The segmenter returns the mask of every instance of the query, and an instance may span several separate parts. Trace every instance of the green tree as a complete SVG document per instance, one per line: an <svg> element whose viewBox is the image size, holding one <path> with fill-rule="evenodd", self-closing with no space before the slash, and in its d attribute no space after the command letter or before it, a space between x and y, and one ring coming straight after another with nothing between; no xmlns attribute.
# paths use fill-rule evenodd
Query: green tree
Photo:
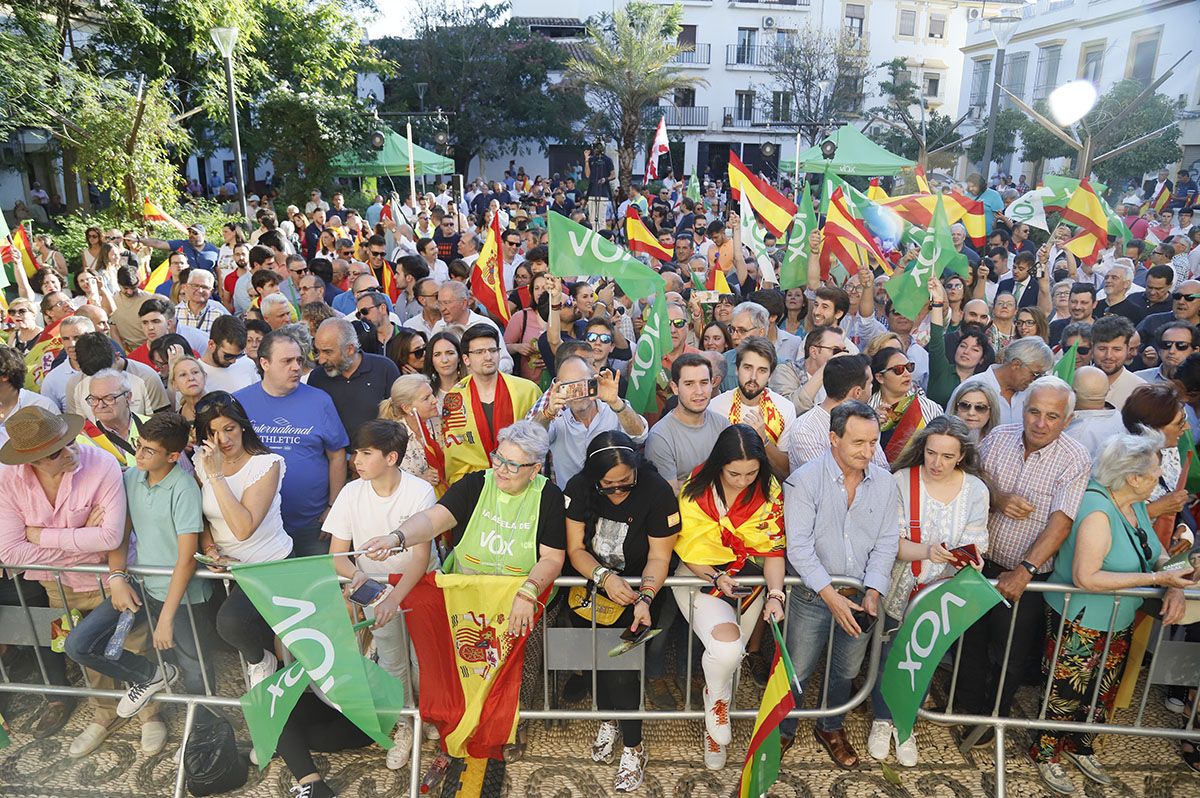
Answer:
<svg viewBox="0 0 1200 798"><path fill-rule="evenodd" d="M1024 113L1014 108L1001 108L996 115L994 141L992 153L993 162L998 163L1016 151L1017 136L1025 119ZM966 150L969 160L973 163L979 163L983 159L986 140L986 132L980 132L972 138ZM981 129L988 123L984 119L980 124Z"/></svg>
<svg viewBox="0 0 1200 798"><path fill-rule="evenodd" d="M1122 119L1107 134L1097 137L1093 144L1093 157L1106 153L1141 136L1160 129L1174 121L1181 107L1175 100L1161 93L1155 93L1140 102L1133 102L1145 86L1137 80L1125 80L1115 84L1099 98L1096 105L1083 121L1084 130L1101 131L1120 114ZM1177 124L1152 139L1142 143L1127 152L1094 165L1093 170L1100 181L1110 186L1121 186L1124 180L1132 178L1140 179L1144 173L1155 171L1165 164L1178 161L1183 155L1178 143L1182 130Z"/></svg>
<svg viewBox="0 0 1200 798"><path fill-rule="evenodd" d="M878 65L885 75L879 84L879 91L886 104L870 109L873 117L885 123L883 133L874 137L874 141L893 153L917 162L928 169L934 166L950 167L955 157L962 152L957 121L935 110L928 110L926 100L918 95L918 86L907 77L904 59L898 58ZM930 162L928 152L939 149Z"/></svg>
<svg viewBox="0 0 1200 798"><path fill-rule="evenodd" d="M633 160L641 132L647 127L645 107L654 106L677 89L690 88L706 84L703 79L687 75L670 63L682 50L677 41L682 19L682 6L678 3L669 6L638 0L633 0L625 8L590 20L587 26L587 36L578 55L568 59L566 81L586 92L593 112L587 123L594 132L615 133L618 151L618 175L622 193L632 184Z"/></svg>
<svg viewBox="0 0 1200 798"><path fill-rule="evenodd" d="M551 85L550 73L562 71L566 58L564 49L554 42L504 18L510 8L505 4L436 3L420 0L414 20L414 36L405 39L393 38L378 41L380 53L393 67L393 74L384 80L385 96L381 112L386 123L392 113L400 115L419 111L422 103L416 85L423 82L427 87L423 103L431 116L411 118L417 143L432 149L436 132L448 133L447 147L459 173L467 173L474 157L494 157L517 146L547 146L551 140L569 139L572 128L585 111L581 93ZM397 118L395 127L402 128L403 118Z"/></svg>

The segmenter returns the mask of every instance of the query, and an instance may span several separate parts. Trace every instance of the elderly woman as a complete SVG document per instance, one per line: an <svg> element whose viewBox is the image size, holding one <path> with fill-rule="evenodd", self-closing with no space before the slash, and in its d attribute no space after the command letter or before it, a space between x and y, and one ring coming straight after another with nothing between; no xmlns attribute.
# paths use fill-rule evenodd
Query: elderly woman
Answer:
<svg viewBox="0 0 1200 798"><path fill-rule="evenodd" d="M1005 292L997 294L993 303L992 312L992 322L987 331L989 341L996 352L1001 352L1014 338L1021 337L1016 334L1015 321L1017 314L1017 302L1013 294Z"/></svg>
<svg viewBox="0 0 1200 798"><path fill-rule="evenodd" d="M1000 399L994 388L984 380L973 378L960 384L951 395L945 411L962 419L967 426L975 443L983 440L1000 422Z"/></svg>
<svg viewBox="0 0 1200 798"><path fill-rule="evenodd" d="M43 330L39 323L40 315L34 303L27 298L16 298L9 304L8 315L14 325L7 335L7 344L18 351L24 356L38 341Z"/></svg>
<svg viewBox="0 0 1200 798"><path fill-rule="evenodd" d="M1165 625L1181 620L1185 605L1182 589L1194 586L1192 569L1158 571L1166 558L1147 513L1146 502L1161 478L1160 453L1165 443L1161 433L1151 431L1142 435L1116 434L1105 445L1094 464L1092 478L1077 511L1071 531L1056 556L1049 583L1072 585L1091 592L1078 594L1047 593L1044 671L1051 674L1046 719L1082 723L1105 723L1110 715L1129 649L1132 627L1141 599L1103 595L1115 590L1143 587L1166 587L1160 616ZM1035 734L1030 753L1044 782L1057 793L1072 794L1077 789L1060 761L1065 755L1088 779L1104 786L1112 782L1092 748L1096 734L1045 730ZM1099 697L1095 716L1088 711L1098 683Z"/></svg>
<svg viewBox="0 0 1200 798"><path fill-rule="evenodd" d="M405 374L395 380L391 386L389 398L379 404L379 418L396 421L405 425L409 432L410 440L400 464L402 470L431 483L439 497L446 491L441 434L440 414L437 399L427 379L421 374Z"/></svg>
<svg viewBox="0 0 1200 798"><path fill-rule="evenodd" d="M945 405L959 384L988 369L995 362L995 352L987 334L980 331L975 327L968 327L960 332L951 361L947 357L945 340L946 324L945 306L947 301L944 286L935 278L930 278L928 285L931 295L929 353L929 369L928 394L933 401Z"/></svg>
<svg viewBox="0 0 1200 798"><path fill-rule="evenodd" d="M534 635L526 646L522 698L527 702L536 695L539 681L542 625L535 625L540 602L564 567L566 546L563 493L540 472L549 449L549 433L535 422L521 420L503 428L497 436L498 446L490 456L492 469L468 473L452 485L434 506L407 519L393 533L373 538L363 546L371 558L383 560L394 553L393 549L430 541L450 532L454 551L444 562L441 571L453 574L481 574L525 578L525 582L515 596L506 621L509 636ZM524 754L523 732L519 731L516 746L506 746L505 758L511 760Z"/></svg>

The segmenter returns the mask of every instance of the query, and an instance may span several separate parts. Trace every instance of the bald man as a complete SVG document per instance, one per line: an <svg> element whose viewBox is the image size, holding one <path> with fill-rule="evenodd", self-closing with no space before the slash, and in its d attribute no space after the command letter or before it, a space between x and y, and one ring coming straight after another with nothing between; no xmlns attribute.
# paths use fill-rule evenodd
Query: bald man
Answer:
<svg viewBox="0 0 1200 798"><path fill-rule="evenodd" d="M1083 366L1076 370L1073 385L1076 396L1076 406L1072 419L1064 432L1086 448L1095 460L1104 444L1111 435L1124 430L1118 411L1106 402L1109 386L1108 376L1101 369L1094 366Z"/></svg>

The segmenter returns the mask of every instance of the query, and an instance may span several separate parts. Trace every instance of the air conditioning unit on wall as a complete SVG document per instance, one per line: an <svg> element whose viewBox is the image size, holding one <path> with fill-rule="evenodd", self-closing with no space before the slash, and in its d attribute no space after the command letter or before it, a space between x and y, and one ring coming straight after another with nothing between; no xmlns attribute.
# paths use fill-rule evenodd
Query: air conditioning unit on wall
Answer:
<svg viewBox="0 0 1200 798"><path fill-rule="evenodd" d="M982 19L982 10L977 8L969 8L967 14L968 12L968 20L973 21L977 21Z"/></svg>
<svg viewBox="0 0 1200 798"><path fill-rule="evenodd" d="M771 30L777 28L777 19L773 16L763 16L761 24L761 28L764 30Z"/></svg>

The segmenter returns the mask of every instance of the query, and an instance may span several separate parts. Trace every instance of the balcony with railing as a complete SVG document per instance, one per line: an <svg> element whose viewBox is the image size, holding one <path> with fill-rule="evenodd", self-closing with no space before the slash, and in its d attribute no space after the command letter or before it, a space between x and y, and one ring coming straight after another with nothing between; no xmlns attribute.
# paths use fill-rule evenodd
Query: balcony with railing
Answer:
<svg viewBox="0 0 1200 798"><path fill-rule="evenodd" d="M727 48L726 66L758 67L769 67L775 63L775 45L761 45L729 44Z"/></svg>
<svg viewBox="0 0 1200 798"><path fill-rule="evenodd" d="M811 0L729 0L729 5L734 6L748 6L760 8L770 8L779 6L794 7L809 7L811 4Z"/></svg>
<svg viewBox="0 0 1200 798"><path fill-rule="evenodd" d="M709 110L707 106L700 107L684 106L652 106L644 109L644 123L648 126L656 126L660 118L665 116L667 127L672 128L704 128L708 127Z"/></svg>
<svg viewBox="0 0 1200 798"><path fill-rule="evenodd" d="M767 128L774 127L794 127L802 121L800 113L795 109L786 108L780 109L735 107L724 107L722 123L725 129Z"/></svg>
<svg viewBox="0 0 1200 798"><path fill-rule="evenodd" d="M687 48L683 50L670 60L672 64L688 66L708 66L711 62L711 45L707 43L693 43L689 45L680 45Z"/></svg>

